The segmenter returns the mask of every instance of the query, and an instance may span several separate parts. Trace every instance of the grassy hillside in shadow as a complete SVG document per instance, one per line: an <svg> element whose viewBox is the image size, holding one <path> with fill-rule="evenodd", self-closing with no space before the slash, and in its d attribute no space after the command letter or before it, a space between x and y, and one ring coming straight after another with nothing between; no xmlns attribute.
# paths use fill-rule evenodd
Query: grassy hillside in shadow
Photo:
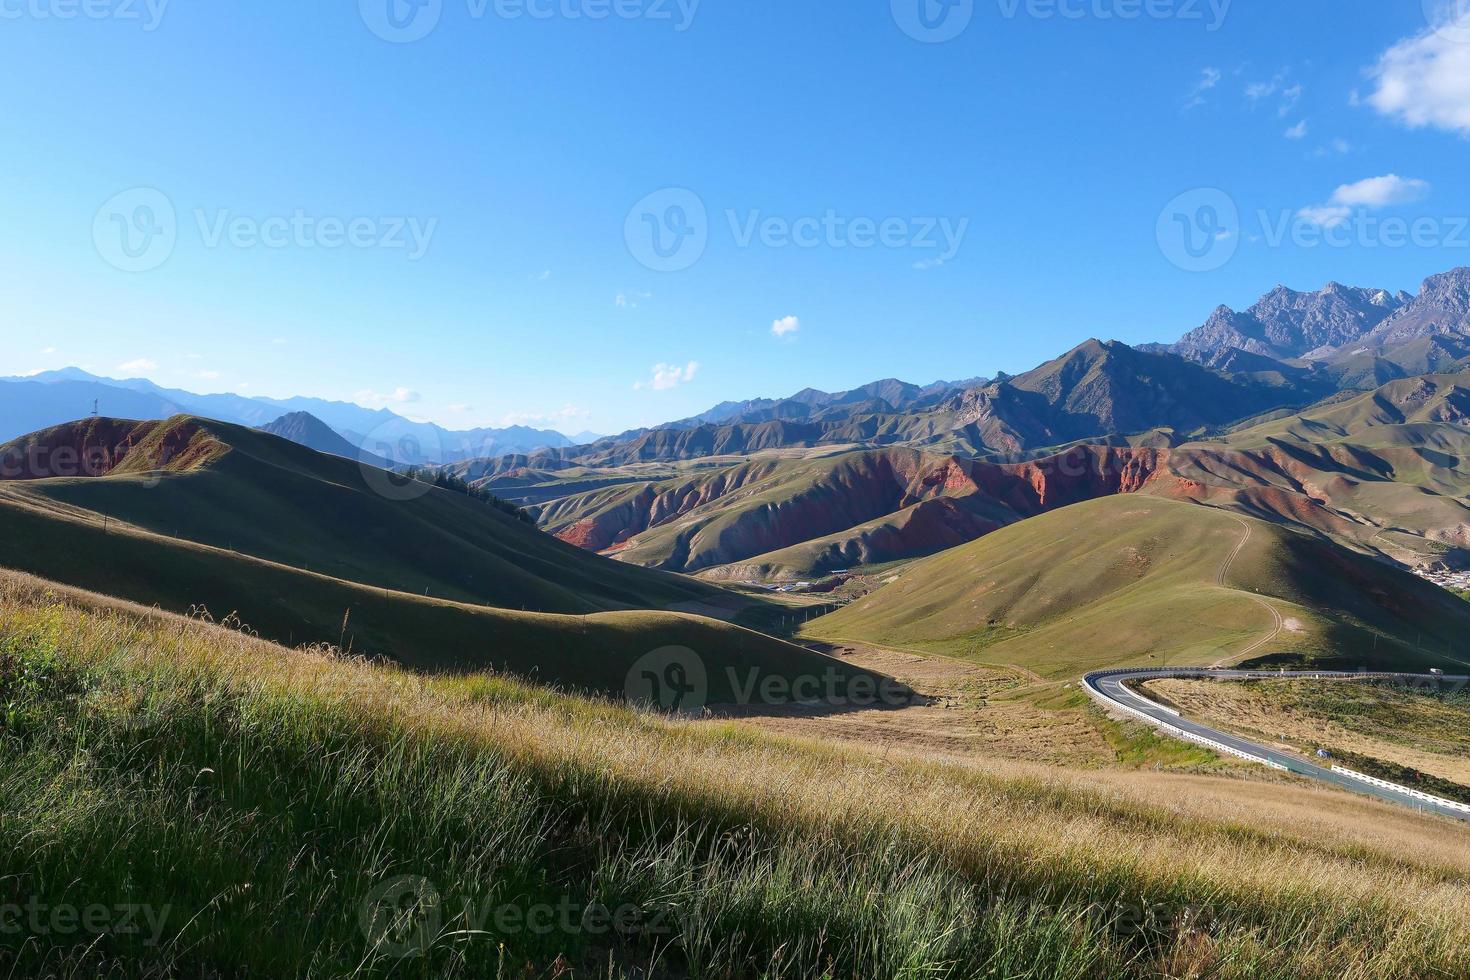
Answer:
<svg viewBox="0 0 1470 980"><path fill-rule="evenodd" d="M0 482L0 564L93 591L176 612L207 609L215 619L232 615L263 636L288 645L331 644L358 654L387 657L421 670L501 670L557 686L620 693L636 660L666 646L688 647L707 667L710 700L735 698L728 670L787 678L835 671L845 678L862 673L792 644L719 621L657 608L729 598L709 586L603 559L568 546L482 503L452 492L427 488L410 500L391 500L370 491L357 464L235 427L175 419L169 423L172 441L193 448L184 467L177 455L144 468L142 454L159 445L155 428L134 441L115 475ZM155 532L160 525L177 525L182 538ZM473 569L473 583L452 587L465 569Z"/></svg>
<svg viewBox="0 0 1470 980"><path fill-rule="evenodd" d="M411 482L400 476L243 427L183 417L156 424L94 420L50 430L0 448L0 460L37 459L50 462L39 478L0 483L14 494L67 509L85 510L145 530L377 587L517 610L576 613L632 608L654 608L713 596L715 590L691 580L601 560L541 533L488 504L459 493ZM57 464L62 448L88 448L94 457L109 455L115 467L99 475L78 475Z"/></svg>

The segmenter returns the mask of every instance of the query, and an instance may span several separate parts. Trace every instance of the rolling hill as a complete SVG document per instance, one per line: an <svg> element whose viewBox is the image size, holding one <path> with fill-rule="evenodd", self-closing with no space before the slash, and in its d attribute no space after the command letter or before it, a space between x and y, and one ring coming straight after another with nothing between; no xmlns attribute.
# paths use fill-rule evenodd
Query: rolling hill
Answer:
<svg viewBox="0 0 1470 980"><path fill-rule="evenodd" d="M403 479L251 429L180 416L161 423L96 419L38 433L0 449L7 480L0 483L0 565L95 591L180 612L203 606L218 617L230 613L267 637L290 643L329 643L423 667L508 670L557 684L620 691L628 666L642 654L669 645L688 646L714 665L757 665L766 670L820 673L834 663L795 646L715 620L663 610L728 608L734 598L701 583L602 559L556 540L471 497ZM86 469L59 463L77 457L101 461Z"/></svg>
<svg viewBox="0 0 1470 980"><path fill-rule="evenodd" d="M1470 604L1405 572L1318 539L1264 522L1189 503L1139 496L1101 498L1039 516L913 565L871 595L808 625L813 637L872 643L962 656L984 662L1019 665L1049 678L1072 678L1089 669L1113 665L1183 663L1198 665L1259 659L1275 654L1359 664L1400 667L1458 667L1462 639L1470 625Z"/></svg>
<svg viewBox="0 0 1470 980"><path fill-rule="evenodd" d="M554 472L531 473L536 492L552 498L531 509L545 528L570 543L638 564L726 580L794 580L843 569L926 556L1060 506L1118 493L1138 493L1204 503L1306 530L1356 550L1418 565L1470 554L1470 377L1431 376L1394 381L1370 393L1337 396L1303 412L1277 411L1205 441L1159 446L1082 444L1051 456L1005 464L907 448L814 450L800 455L767 453L711 460L696 469L684 464L653 471L576 469L561 483Z"/></svg>

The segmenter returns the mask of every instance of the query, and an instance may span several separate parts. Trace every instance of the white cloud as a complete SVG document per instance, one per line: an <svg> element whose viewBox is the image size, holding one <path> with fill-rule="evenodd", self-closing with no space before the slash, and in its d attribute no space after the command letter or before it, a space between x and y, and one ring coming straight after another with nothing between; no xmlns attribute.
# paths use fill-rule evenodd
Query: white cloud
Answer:
<svg viewBox="0 0 1470 980"><path fill-rule="evenodd" d="M1284 134L1287 139L1294 140L1301 140L1308 134L1308 122L1304 120L1289 129Z"/></svg>
<svg viewBox="0 0 1470 980"><path fill-rule="evenodd" d="M1332 203L1350 206L1382 207L1422 200L1430 191L1430 184L1423 180L1401 177L1395 174L1389 174L1381 177L1371 178L1339 187L1333 196Z"/></svg>
<svg viewBox="0 0 1470 980"><path fill-rule="evenodd" d="M521 426L552 426L584 420L590 418L590 411L569 403L559 410L547 413L509 413L503 416L502 427Z"/></svg>
<svg viewBox="0 0 1470 980"><path fill-rule="evenodd" d="M374 407L382 407L390 404L403 405L421 401L421 394L405 387L397 387L390 393L384 394L369 390L358 391L354 397L356 401L363 405Z"/></svg>
<svg viewBox="0 0 1470 980"><path fill-rule="evenodd" d="M1388 50L1370 72L1377 87L1365 100L1377 111L1411 128L1434 127L1470 136L1470 8L1452 4L1447 6L1433 27L1420 35L1401 41Z"/></svg>
<svg viewBox="0 0 1470 980"><path fill-rule="evenodd" d="M941 267L946 264L946 259L941 256L936 256L917 261L912 264L912 268L917 271L927 271Z"/></svg>
<svg viewBox="0 0 1470 980"><path fill-rule="evenodd" d="M117 370L123 372L139 373L153 371L158 369L158 364L150 359L142 357L118 365Z"/></svg>
<svg viewBox="0 0 1470 980"><path fill-rule="evenodd" d="M801 320L795 316L787 316L774 321L771 328L772 335L779 339L789 338L794 339L801 327Z"/></svg>
<svg viewBox="0 0 1470 980"><path fill-rule="evenodd" d="M1355 209L1375 209L1420 201L1430 192L1431 185L1426 181L1389 174L1379 177L1371 178L1338 187L1327 204L1304 207L1298 211L1298 217L1313 224L1328 228L1335 227L1346 221Z"/></svg>
<svg viewBox="0 0 1470 980"><path fill-rule="evenodd" d="M52 355L57 353L58 349L53 346L49 346L42 349L39 353L42 355Z"/></svg>
<svg viewBox="0 0 1470 980"><path fill-rule="evenodd" d="M202 370L196 373L200 379L207 380L218 380L221 376L220 371L211 370Z"/></svg>
<svg viewBox="0 0 1470 980"><path fill-rule="evenodd" d="M652 376L650 380L637 382L633 385L635 390L651 389L657 391L672 389L693 380L699 368L698 361L691 361L686 365L682 366L660 363L651 368Z"/></svg>
<svg viewBox="0 0 1470 980"><path fill-rule="evenodd" d="M620 293L615 297L615 305L621 309L636 309L641 302L651 299L653 294L649 292L644 292L632 291L634 292Z"/></svg>
<svg viewBox="0 0 1470 980"><path fill-rule="evenodd" d="M1332 228L1342 224L1352 215L1352 209L1347 207L1328 205L1318 205L1300 209L1297 213L1298 217L1311 224L1326 228Z"/></svg>
<svg viewBox="0 0 1470 980"><path fill-rule="evenodd" d="M1304 93L1303 84L1286 85L1286 79L1290 73L1290 68L1278 72L1270 81L1252 83L1246 86L1244 93L1247 100L1253 107L1260 102L1279 95L1278 116L1284 118L1294 110Z"/></svg>
<svg viewBox="0 0 1470 980"><path fill-rule="evenodd" d="M552 277L552 271L548 269L545 270L537 277L538 281L549 281Z"/></svg>
<svg viewBox="0 0 1470 980"><path fill-rule="evenodd" d="M1203 70L1200 78L1187 97L1184 107L1185 112L1206 102L1205 93L1217 87L1222 78L1222 74L1217 68L1208 67Z"/></svg>

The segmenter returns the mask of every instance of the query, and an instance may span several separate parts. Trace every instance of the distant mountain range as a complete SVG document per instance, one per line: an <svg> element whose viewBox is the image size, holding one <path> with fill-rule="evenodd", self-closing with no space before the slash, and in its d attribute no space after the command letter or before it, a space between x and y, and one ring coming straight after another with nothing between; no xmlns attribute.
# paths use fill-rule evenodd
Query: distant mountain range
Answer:
<svg viewBox="0 0 1470 980"><path fill-rule="evenodd" d="M1400 378L1470 369L1470 267L1429 277L1417 296L1332 283L1313 293L1278 286L1242 313L1223 306L1174 344L1127 345L1093 340L1023 375L917 385L890 378L839 393L806 389L791 396L722 403L699 415L608 437L585 431L572 436L524 427L453 430L404 418L390 411L312 398L271 399L227 394L200 395L143 381L100 378L75 368L0 380L0 440L86 416L95 404L103 415L151 421L185 413L264 428L332 453L345 451L327 432L380 463L452 465L468 479L493 479L518 470L554 472L576 466L602 467L824 445L910 446L979 457L1023 455L1088 439L1171 445L1254 415L1307 406L1338 391L1367 390Z"/></svg>
<svg viewBox="0 0 1470 980"><path fill-rule="evenodd" d="M306 413L370 455L408 464L442 463L478 457L574 446L579 442L558 432L521 427L450 430L434 424L411 421L385 409L369 409L355 404L302 397L276 399L225 394L201 395L181 390L164 388L144 379L117 380L96 376L73 367L26 377L0 378L0 441L82 418L96 409L101 415L147 421L187 414L260 428L284 416Z"/></svg>

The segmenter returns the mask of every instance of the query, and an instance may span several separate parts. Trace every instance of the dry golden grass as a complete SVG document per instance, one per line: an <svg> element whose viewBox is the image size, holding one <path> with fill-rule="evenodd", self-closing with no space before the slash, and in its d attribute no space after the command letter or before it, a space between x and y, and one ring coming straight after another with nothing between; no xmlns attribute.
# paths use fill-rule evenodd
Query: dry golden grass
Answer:
<svg viewBox="0 0 1470 980"><path fill-rule="evenodd" d="M110 603L15 575L0 583L0 632L15 630L41 612L57 621L66 659L123 676L154 679L163 700L188 686L247 703L320 705L455 752L484 753L552 783L594 786L623 800L648 802L695 820L710 814L733 815L790 837L816 841L888 839L994 893L1013 895L1060 887L1166 905L1208 906L1227 929L1179 933L1162 954L1171 975L1385 977L1470 972L1470 834L1463 825L1284 778L1228 778L1190 774L1065 768L1015 760L921 761L876 748L756 732L742 724L668 720L482 677L430 678L310 652L292 651L225 630L134 607L112 610Z"/></svg>
<svg viewBox="0 0 1470 980"><path fill-rule="evenodd" d="M1351 682L1325 681L1273 682L1266 684L1233 684L1174 679L1149 683L1148 687L1191 716L1223 729L1276 743L1285 735L1289 747L1307 756L1318 746L1327 746L1396 763L1470 787L1470 709L1444 704L1429 698ZM1395 716L1387 725L1363 715L1344 714L1328 717L1328 703L1347 693L1379 702Z"/></svg>

